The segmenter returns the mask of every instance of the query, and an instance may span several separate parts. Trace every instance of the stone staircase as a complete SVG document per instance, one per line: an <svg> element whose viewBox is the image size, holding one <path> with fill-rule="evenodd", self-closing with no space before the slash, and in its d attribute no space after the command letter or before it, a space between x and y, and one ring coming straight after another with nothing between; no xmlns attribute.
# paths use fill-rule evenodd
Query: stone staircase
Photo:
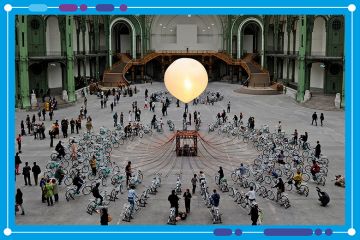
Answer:
<svg viewBox="0 0 360 240"><path fill-rule="evenodd" d="M106 87L118 87L122 86L122 87L130 85L129 84L129 82L124 78L125 68L125 67L129 61L131 61L129 57L127 55L123 54L118 54L119 61L112 66L109 70L104 73L103 78L101 85L101 86Z"/></svg>
<svg viewBox="0 0 360 240"><path fill-rule="evenodd" d="M254 87L269 87L270 85L270 77L268 72L262 69L260 65L254 61L255 54L250 54L246 55L243 59L243 60L246 64L247 65L250 72L250 78L247 80L249 81L248 85Z"/></svg>

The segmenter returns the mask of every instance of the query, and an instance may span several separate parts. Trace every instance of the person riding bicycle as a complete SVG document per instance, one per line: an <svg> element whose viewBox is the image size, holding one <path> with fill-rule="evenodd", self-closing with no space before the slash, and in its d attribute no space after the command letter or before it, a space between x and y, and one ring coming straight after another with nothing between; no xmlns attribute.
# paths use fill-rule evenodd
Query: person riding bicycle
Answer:
<svg viewBox="0 0 360 240"><path fill-rule="evenodd" d="M292 179L294 180L294 186L295 186L297 190L299 190L301 182L302 182L303 178L302 179L302 174L300 170L297 170L297 172Z"/></svg>
<svg viewBox="0 0 360 240"><path fill-rule="evenodd" d="M320 172L320 167L315 160L313 160L313 164L310 171L311 171L312 177L313 175L313 180L316 181L316 174Z"/></svg>
<svg viewBox="0 0 360 240"><path fill-rule="evenodd" d="M278 201L280 199L281 195L285 190L285 186L283 181L282 178L279 178L277 184L273 186L273 188L277 188L277 197L276 201Z"/></svg>
<svg viewBox="0 0 360 240"><path fill-rule="evenodd" d="M320 188L316 187L316 189L318 193L319 199L317 199L321 202L321 206L325 207L330 201L330 199L329 195L325 192L321 191Z"/></svg>
<svg viewBox="0 0 360 240"><path fill-rule="evenodd" d="M132 131L131 123L129 122L130 123L126 126L125 126L124 130L126 137L129 137Z"/></svg>
<svg viewBox="0 0 360 240"><path fill-rule="evenodd" d="M65 156L65 150L61 143L61 141L59 141L55 148L55 149L58 153L57 159L58 158L60 158Z"/></svg>
<svg viewBox="0 0 360 240"><path fill-rule="evenodd" d="M96 185L92 188L91 192L92 191L94 198L95 196L95 200L97 203L97 199L100 198L100 202L99 205L102 205L103 199L103 198L100 194L99 189L100 183L96 183Z"/></svg>
<svg viewBox="0 0 360 240"><path fill-rule="evenodd" d="M243 165L243 163L241 163L239 169L236 170L239 170L240 174L240 177L243 177L244 173L245 175L246 169Z"/></svg>
<svg viewBox="0 0 360 240"><path fill-rule="evenodd" d="M55 172L55 178L58 180L59 184L60 186L65 175L64 170L63 172L62 166L59 166Z"/></svg>
<svg viewBox="0 0 360 240"><path fill-rule="evenodd" d="M73 185L75 185L77 187L76 192L78 194L80 193L80 189L82 186L84 182L79 173L74 177L73 181Z"/></svg>
<svg viewBox="0 0 360 240"><path fill-rule="evenodd" d="M205 184L206 182L206 180L205 175L203 171L200 171L199 178L200 185L201 184Z"/></svg>
<svg viewBox="0 0 360 240"><path fill-rule="evenodd" d="M210 202L213 207L218 207L219 205L220 199L220 195L216 192L216 188L215 190L214 188L213 193L210 198Z"/></svg>
<svg viewBox="0 0 360 240"><path fill-rule="evenodd" d="M138 197L135 191L135 186L133 185L131 185L129 190L128 193L128 202L130 203L131 209L131 215L133 211L134 209L135 201L136 197L137 199ZM131 217L132 219L132 216Z"/></svg>
<svg viewBox="0 0 360 240"><path fill-rule="evenodd" d="M245 194L245 196L248 200L250 203L250 204L254 202L255 202L256 198L256 194L254 189L253 186L250 186L250 190Z"/></svg>

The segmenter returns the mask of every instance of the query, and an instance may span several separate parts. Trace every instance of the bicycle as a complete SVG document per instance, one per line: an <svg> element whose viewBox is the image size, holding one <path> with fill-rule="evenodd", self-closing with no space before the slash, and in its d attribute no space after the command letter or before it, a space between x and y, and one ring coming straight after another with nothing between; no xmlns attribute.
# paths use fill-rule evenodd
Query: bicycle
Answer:
<svg viewBox="0 0 360 240"><path fill-rule="evenodd" d="M297 187L299 188L296 188L297 193L305 195L307 197L309 193L309 188L306 183L301 182L299 186ZM293 180L291 179L287 182L286 186L286 190L291 191L295 185Z"/></svg>
<svg viewBox="0 0 360 240"><path fill-rule="evenodd" d="M72 199L74 200L76 195L80 195L79 194L81 191L83 195L87 195L90 194L93 187L94 186L86 184L86 181L85 180L84 182L79 190L79 192L75 191L77 190L77 186L68 187L67 192L66 190L65 197L68 202L71 198Z"/></svg>
<svg viewBox="0 0 360 240"><path fill-rule="evenodd" d="M89 200L90 202L87 207L87 213L91 215L98 210L98 208L109 205L109 202L110 196L106 194L107 192L105 191L102 195L104 198L101 205L98 201L100 200L99 198L95 199L91 199Z"/></svg>

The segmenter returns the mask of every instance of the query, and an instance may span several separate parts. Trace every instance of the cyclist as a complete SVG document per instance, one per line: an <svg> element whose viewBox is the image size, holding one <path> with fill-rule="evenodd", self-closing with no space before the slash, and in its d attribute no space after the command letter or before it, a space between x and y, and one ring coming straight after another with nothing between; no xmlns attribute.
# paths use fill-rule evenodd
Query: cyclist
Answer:
<svg viewBox="0 0 360 240"><path fill-rule="evenodd" d="M96 183L96 184L92 189L93 196L95 197L95 201L97 202L97 199L100 198L100 202L99 205L102 205L103 199L103 198L100 194L99 189L100 183Z"/></svg>
<svg viewBox="0 0 360 240"><path fill-rule="evenodd" d="M60 158L65 156L65 150L61 143L61 141L59 141L55 148L55 149L58 153L57 159L58 158Z"/></svg>
<svg viewBox="0 0 360 240"><path fill-rule="evenodd" d="M60 186L61 184L61 183L65 175L65 174L61 166L59 166L56 171L55 174L55 178L58 180L59 184Z"/></svg>
<svg viewBox="0 0 360 240"><path fill-rule="evenodd" d="M313 180L316 181L316 174L320 172L320 167L315 160L313 160L313 164L310 171L311 171L312 177L313 175Z"/></svg>
<svg viewBox="0 0 360 240"><path fill-rule="evenodd" d="M206 182L206 180L205 175L203 171L200 171L199 178L200 185L201 184L205 184Z"/></svg>
<svg viewBox="0 0 360 240"><path fill-rule="evenodd" d="M131 209L131 213L130 218L132 218L132 214L134 209L135 201L136 198L138 197L135 191L135 186L133 185L131 185L129 190L128 193L128 202L130 203Z"/></svg>
<svg viewBox="0 0 360 240"><path fill-rule="evenodd" d="M285 190L285 186L283 181L282 178L279 178L279 179L276 185L272 187L275 188L276 186L277 190L277 197L276 201L278 201L280 199L281 195Z"/></svg>
<svg viewBox="0 0 360 240"><path fill-rule="evenodd" d="M170 196L169 194L168 200L170 203L170 208L175 208L175 216L178 216L179 201L179 197L176 195L175 190L172 190L172 192Z"/></svg>
<svg viewBox="0 0 360 240"><path fill-rule="evenodd" d="M82 186L82 185L84 182L80 176L80 173L79 173L74 177L73 182L73 186L74 184L77 188L76 193L78 194L80 193L80 189Z"/></svg>
<svg viewBox="0 0 360 240"><path fill-rule="evenodd" d="M216 189L214 189L210 199L211 203L212 206L214 207L218 207L219 205L220 200L220 196L216 191Z"/></svg>
<svg viewBox="0 0 360 240"><path fill-rule="evenodd" d="M248 191L245 195L245 196L248 200L251 204L252 203L255 202L256 196L253 186L250 186L250 191Z"/></svg>
<svg viewBox="0 0 360 240"><path fill-rule="evenodd" d="M295 186L298 191L300 186L300 185L302 181L303 180L301 171L299 170L297 170L297 172L293 178L294 182L294 186Z"/></svg>
<svg viewBox="0 0 360 240"><path fill-rule="evenodd" d="M240 177L243 177L244 173L245 175L246 169L243 165L243 162L242 164L241 162L240 167L239 169L236 169L240 171Z"/></svg>
<svg viewBox="0 0 360 240"><path fill-rule="evenodd" d="M308 134L306 131L304 135L301 135L301 139L303 142L302 148L305 150L306 146L306 143L308 139Z"/></svg>

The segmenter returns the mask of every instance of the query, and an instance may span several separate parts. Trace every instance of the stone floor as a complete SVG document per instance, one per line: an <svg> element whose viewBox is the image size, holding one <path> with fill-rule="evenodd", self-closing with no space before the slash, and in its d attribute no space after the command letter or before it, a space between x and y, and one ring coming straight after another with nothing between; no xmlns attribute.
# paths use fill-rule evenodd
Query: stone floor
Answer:
<svg viewBox="0 0 360 240"><path fill-rule="evenodd" d="M124 205L127 201L127 194L121 195L120 199L110 204L109 211L113 218L112 225L121 224L166 224L169 211L168 195L175 186L176 174L182 172L182 188L191 188L190 179L193 174L203 170L207 176L210 189L217 188L214 181L214 175L220 165L224 167L225 175L231 185L230 171L241 162L251 163L257 154L256 150L241 141L212 133L208 133L208 124L214 121L216 113L226 109L227 103L231 101L231 117L242 112L246 121L251 116L255 117L255 127L259 128L262 124L268 124L273 132L278 121L282 121L283 130L290 134L296 128L300 134L309 132L309 141L313 146L318 139L322 146L322 151L330 160L329 172L326 185L322 188L331 196L331 201L328 207L324 208L319 206L315 183L309 183L310 193L307 198L292 192L288 193L291 203L291 207L287 209L282 208L273 201L257 197L257 201L264 212L264 224L271 225L303 224L308 225L340 225L345 223L345 196L344 189L335 187L330 180L336 174L344 174L344 111L323 111L326 120L323 127L310 125L313 110L299 105L287 96L283 95L254 95L242 94L234 92L237 85L222 83L211 83L207 88L222 92L225 97L223 101L215 103L214 106L200 104L196 106L189 104L189 112L196 110L201 112L202 124L199 134L204 138L199 145L199 157L176 157L173 148L173 144L163 145L174 134L168 130L166 123L168 119L173 120L177 129L181 129L182 121L183 105L178 109L173 103L168 110L168 116L164 118L164 126L165 132L161 134L154 133L152 137L146 136L124 145L112 152L112 160L123 166L130 159L135 168L141 169L144 174L144 181L136 190L139 194L146 186L151 184L152 174L158 172L163 173L162 184L157 195L152 195L146 208L142 208L135 216L134 220L130 223L122 222L120 214ZM75 200L67 202L64 196L66 186L60 186L60 201L51 208L41 202L41 191L39 186L25 186L21 174L16 181L16 188L21 188L24 195L25 216L16 215L16 224L23 225L51 224L60 225L78 225L99 224L99 218L97 214L89 216L86 212L86 207L91 196L81 196ZM31 166L35 160L45 171L45 166L53 149L49 149L49 137L45 140L35 140L30 136L24 136L23 141L23 152L20 156L24 164L27 160ZM221 193L220 208L223 215L223 224L234 224L247 225L251 224L250 218L245 210L235 203L227 193ZM95 132L102 126L112 129L113 123L112 114L110 108L100 109L100 100L95 96L88 96L88 115L92 116ZM209 212L200 197L197 191L191 201L191 213L185 221L179 222L179 225L189 224L196 225L212 224ZM139 107L143 105L145 88L149 89L150 94L156 90L164 89L164 85L160 83L137 85L140 93L131 98L121 98L120 103L113 109L119 113L124 111L124 121L127 121L127 113L131 107L131 102L137 100ZM79 100L76 105L56 111L54 118L60 120L65 117L69 119L77 116L83 101ZM16 133L19 133L20 121L25 119L27 112L17 111L15 121ZM153 113L142 109L141 121L149 124ZM161 115L159 102L155 109L157 116ZM184 209L184 201L180 200L180 209ZM47 117L45 123L48 128L51 123Z"/></svg>

